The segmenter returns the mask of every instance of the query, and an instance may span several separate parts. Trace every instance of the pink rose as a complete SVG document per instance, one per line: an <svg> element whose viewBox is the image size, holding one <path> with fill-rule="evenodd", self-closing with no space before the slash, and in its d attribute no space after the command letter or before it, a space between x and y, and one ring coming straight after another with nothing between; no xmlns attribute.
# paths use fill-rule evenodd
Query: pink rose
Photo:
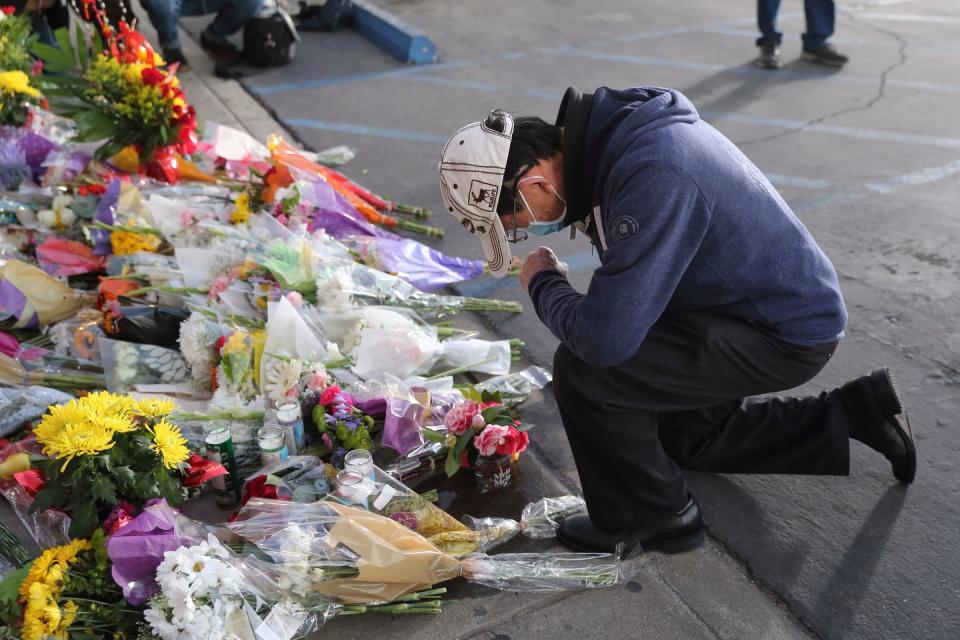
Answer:
<svg viewBox="0 0 960 640"><path fill-rule="evenodd" d="M307 381L307 388L313 391L321 391L326 388L329 380L328 376L326 372L314 372Z"/></svg>
<svg viewBox="0 0 960 640"><path fill-rule="evenodd" d="M230 285L230 279L226 276L220 276L213 281L208 292L208 296L210 300L217 300L222 292L226 291Z"/></svg>
<svg viewBox="0 0 960 640"><path fill-rule="evenodd" d="M448 431L453 434L459 436L465 433L468 429L472 428L474 417L479 415L479 405L473 401L466 401L463 403L455 406L448 411L444 418L444 423Z"/></svg>
<svg viewBox="0 0 960 640"><path fill-rule="evenodd" d="M510 455L522 453L526 448L529 442L529 435L525 432L518 431L514 426L508 426L508 432L504 437L502 443L496 449L496 453L503 455Z"/></svg>
<svg viewBox="0 0 960 640"><path fill-rule="evenodd" d="M485 419L483 417L479 412L472 417L471 427L478 432L482 430L486 425Z"/></svg>
<svg viewBox="0 0 960 640"><path fill-rule="evenodd" d="M487 426L480 434L472 440L481 455L486 456L491 456L498 452L498 448L503 445L509 433L509 427L501 425L492 425Z"/></svg>

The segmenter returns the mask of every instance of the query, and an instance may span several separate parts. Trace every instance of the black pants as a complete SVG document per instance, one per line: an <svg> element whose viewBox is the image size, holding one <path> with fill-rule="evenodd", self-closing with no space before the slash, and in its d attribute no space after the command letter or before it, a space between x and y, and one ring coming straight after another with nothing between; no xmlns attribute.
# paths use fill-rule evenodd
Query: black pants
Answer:
<svg viewBox="0 0 960 640"><path fill-rule="evenodd" d="M794 388L813 378L828 363L837 343L807 347L783 342L755 324L733 318L702 314L683 314L661 319L650 331L634 357L614 367L592 367L561 345L554 356L554 388L562 420L573 451L590 517L596 525L608 531L643 526L645 519L680 510L687 502L687 490L681 469L730 473L763 473L845 475L849 469L849 418L835 391L805 398L743 398Z"/></svg>

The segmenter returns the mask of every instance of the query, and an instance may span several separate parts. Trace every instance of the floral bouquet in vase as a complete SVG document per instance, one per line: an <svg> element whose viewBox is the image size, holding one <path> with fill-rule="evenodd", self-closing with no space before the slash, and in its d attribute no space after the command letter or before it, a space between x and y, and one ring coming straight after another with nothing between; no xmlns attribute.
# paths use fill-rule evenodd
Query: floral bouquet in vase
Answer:
<svg viewBox="0 0 960 640"><path fill-rule="evenodd" d="M451 477L462 467L474 467L482 493L510 485L512 465L529 444L528 426L521 423L514 410L503 405L499 393L469 388L463 391L464 401L453 406L444 417L445 435L429 430L423 432L426 437L438 441L442 441L447 448L445 471Z"/></svg>

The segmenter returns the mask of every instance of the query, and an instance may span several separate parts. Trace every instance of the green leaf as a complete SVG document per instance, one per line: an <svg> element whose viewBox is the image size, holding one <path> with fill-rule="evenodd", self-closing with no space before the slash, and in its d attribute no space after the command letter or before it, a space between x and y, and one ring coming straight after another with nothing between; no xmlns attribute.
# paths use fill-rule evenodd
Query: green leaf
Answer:
<svg viewBox="0 0 960 640"><path fill-rule="evenodd" d="M445 434L428 429L422 429L421 432L425 439L433 442L442 443L446 438Z"/></svg>
<svg viewBox="0 0 960 640"><path fill-rule="evenodd" d="M455 455L453 449L449 449L445 463L445 471L448 477L452 477L460 468L460 455Z"/></svg>
<svg viewBox="0 0 960 640"><path fill-rule="evenodd" d="M38 42L32 46L32 53L44 62L45 70L53 72L62 72L70 70L74 67L74 60L72 56L60 49L44 43Z"/></svg>
<svg viewBox="0 0 960 640"><path fill-rule="evenodd" d="M71 67L75 66L77 56L70 38L69 28L62 28L55 31L54 35L56 39L60 49L69 60Z"/></svg>
<svg viewBox="0 0 960 640"><path fill-rule="evenodd" d="M474 429L468 429L466 432L458 437L457 442L453 450L459 461L460 455L466 448L475 435Z"/></svg>
<svg viewBox="0 0 960 640"><path fill-rule="evenodd" d="M77 51L79 62L80 71L85 71L88 69L90 60L88 47L85 33L78 22L75 28L75 38L77 45Z"/></svg>
<svg viewBox="0 0 960 640"><path fill-rule="evenodd" d="M0 622L12 629L16 626L16 621L20 617L21 609L18 599L18 591L20 586L27 576L32 563L31 562L18 569L16 569L7 574L0 582Z"/></svg>
<svg viewBox="0 0 960 640"><path fill-rule="evenodd" d="M30 506L29 513L35 513L45 511L51 507L61 491L59 488L45 487L37 492Z"/></svg>
<svg viewBox="0 0 960 640"><path fill-rule="evenodd" d="M80 501L70 513L71 519L71 523L68 534L73 538L88 538L98 526L97 513L94 500L85 499Z"/></svg>
<svg viewBox="0 0 960 640"><path fill-rule="evenodd" d="M95 476L92 481L91 486L93 496L99 501L107 505L114 505L117 501L116 488L113 482L107 476Z"/></svg>

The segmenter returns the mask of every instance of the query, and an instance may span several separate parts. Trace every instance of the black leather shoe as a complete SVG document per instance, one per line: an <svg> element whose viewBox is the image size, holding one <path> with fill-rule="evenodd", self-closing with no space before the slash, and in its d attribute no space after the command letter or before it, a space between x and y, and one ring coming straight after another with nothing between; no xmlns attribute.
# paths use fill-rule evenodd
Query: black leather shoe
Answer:
<svg viewBox="0 0 960 640"><path fill-rule="evenodd" d="M863 419L851 428L850 437L863 443L882 454L890 461L895 478L901 483L908 484L914 480L916 469L916 450L908 417L903 412L903 408L892 372L886 367L874 371L869 375L844 384L840 391L848 401L848 406L859 406Z"/></svg>
<svg viewBox="0 0 960 640"><path fill-rule="evenodd" d="M638 530L628 530L616 532L607 532L595 527L587 515L572 516L562 521L557 532L557 537L563 544L580 551L613 553L620 543L624 543L624 551L630 551L638 545L645 551L660 551L671 554L688 551L698 547L704 542L704 530L699 508L691 495L687 505L676 514Z"/></svg>

